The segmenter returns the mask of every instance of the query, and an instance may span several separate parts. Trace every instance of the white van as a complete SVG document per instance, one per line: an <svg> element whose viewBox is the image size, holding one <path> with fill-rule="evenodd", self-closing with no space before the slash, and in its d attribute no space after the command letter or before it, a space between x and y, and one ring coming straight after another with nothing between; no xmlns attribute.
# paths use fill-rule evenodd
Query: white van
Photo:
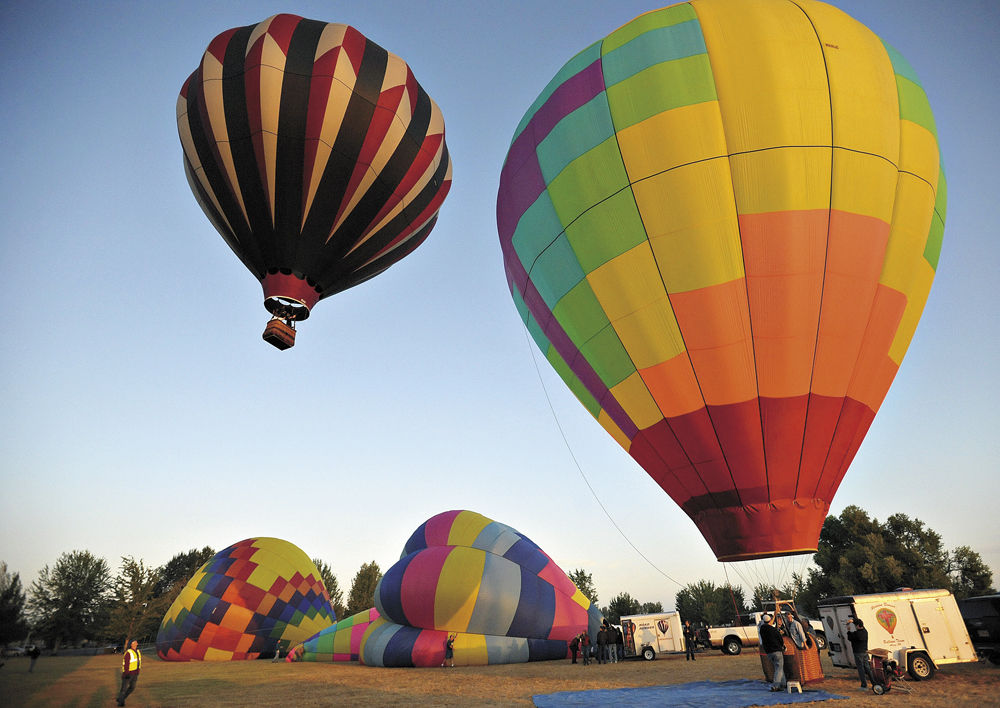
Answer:
<svg viewBox="0 0 1000 708"><path fill-rule="evenodd" d="M678 611L625 616L620 618L624 639L624 648L625 658L640 656L647 660L654 660L658 654L685 652L682 622Z"/></svg>
<svg viewBox="0 0 1000 708"><path fill-rule="evenodd" d="M954 597L949 591L941 589L926 590L907 590L878 594L846 596L819 600L818 607L827 635L830 656L835 667L855 668L854 656L847 635L847 620L852 615L862 620L869 636L868 649L883 648L889 651L891 657L916 680L929 679L940 665L977 661L977 656Z"/></svg>

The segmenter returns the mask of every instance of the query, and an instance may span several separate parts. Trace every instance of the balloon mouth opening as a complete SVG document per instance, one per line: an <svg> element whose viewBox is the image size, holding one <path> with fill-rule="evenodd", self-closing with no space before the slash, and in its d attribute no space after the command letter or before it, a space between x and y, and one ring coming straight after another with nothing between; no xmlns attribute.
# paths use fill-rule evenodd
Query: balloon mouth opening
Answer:
<svg viewBox="0 0 1000 708"><path fill-rule="evenodd" d="M267 310L275 317L288 321L301 321L308 318L310 313L310 308L302 301L297 299L284 296L270 296L265 298L264 305Z"/></svg>
<svg viewBox="0 0 1000 708"><path fill-rule="evenodd" d="M754 552L736 553L717 556L717 561L722 563L745 561L790 556L813 554L817 552L817 548L807 548L803 549L781 550Z"/></svg>

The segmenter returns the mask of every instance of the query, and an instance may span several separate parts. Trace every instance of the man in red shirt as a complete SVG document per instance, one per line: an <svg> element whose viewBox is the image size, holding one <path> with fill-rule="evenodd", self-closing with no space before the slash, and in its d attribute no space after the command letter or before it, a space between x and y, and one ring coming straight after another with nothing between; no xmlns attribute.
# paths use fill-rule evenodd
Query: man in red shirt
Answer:
<svg viewBox="0 0 1000 708"><path fill-rule="evenodd" d="M121 688L117 698L117 706L124 706L126 697L134 691L141 666L141 653L138 648L138 641L133 639L123 656Z"/></svg>

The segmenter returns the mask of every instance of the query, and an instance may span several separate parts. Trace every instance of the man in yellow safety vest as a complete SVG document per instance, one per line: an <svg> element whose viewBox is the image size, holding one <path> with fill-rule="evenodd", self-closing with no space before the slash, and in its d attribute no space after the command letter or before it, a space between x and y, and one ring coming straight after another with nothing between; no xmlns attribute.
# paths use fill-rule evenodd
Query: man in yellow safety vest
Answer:
<svg viewBox="0 0 1000 708"><path fill-rule="evenodd" d="M138 648L138 641L133 639L123 656L122 677L121 688L117 698L117 706L124 706L126 697L134 691L141 666L141 653Z"/></svg>

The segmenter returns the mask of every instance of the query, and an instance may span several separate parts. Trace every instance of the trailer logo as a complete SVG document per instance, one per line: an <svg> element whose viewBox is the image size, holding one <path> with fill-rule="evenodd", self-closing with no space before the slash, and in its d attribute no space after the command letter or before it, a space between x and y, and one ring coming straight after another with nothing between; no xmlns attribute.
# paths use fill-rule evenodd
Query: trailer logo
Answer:
<svg viewBox="0 0 1000 708"><path fill-rule="evenodd" d="M657 628L661 634L667 634L669 627L669 623L665 620L662 619L657 621Z"/></svg>
<svg viewBox="0 0 1000 708"><path fill-rule="evenodd" d="M879 624L892 635L897 623L897 617L894 611L886 607L885 607L877 611L876 615L876 619Z"/></svg>

